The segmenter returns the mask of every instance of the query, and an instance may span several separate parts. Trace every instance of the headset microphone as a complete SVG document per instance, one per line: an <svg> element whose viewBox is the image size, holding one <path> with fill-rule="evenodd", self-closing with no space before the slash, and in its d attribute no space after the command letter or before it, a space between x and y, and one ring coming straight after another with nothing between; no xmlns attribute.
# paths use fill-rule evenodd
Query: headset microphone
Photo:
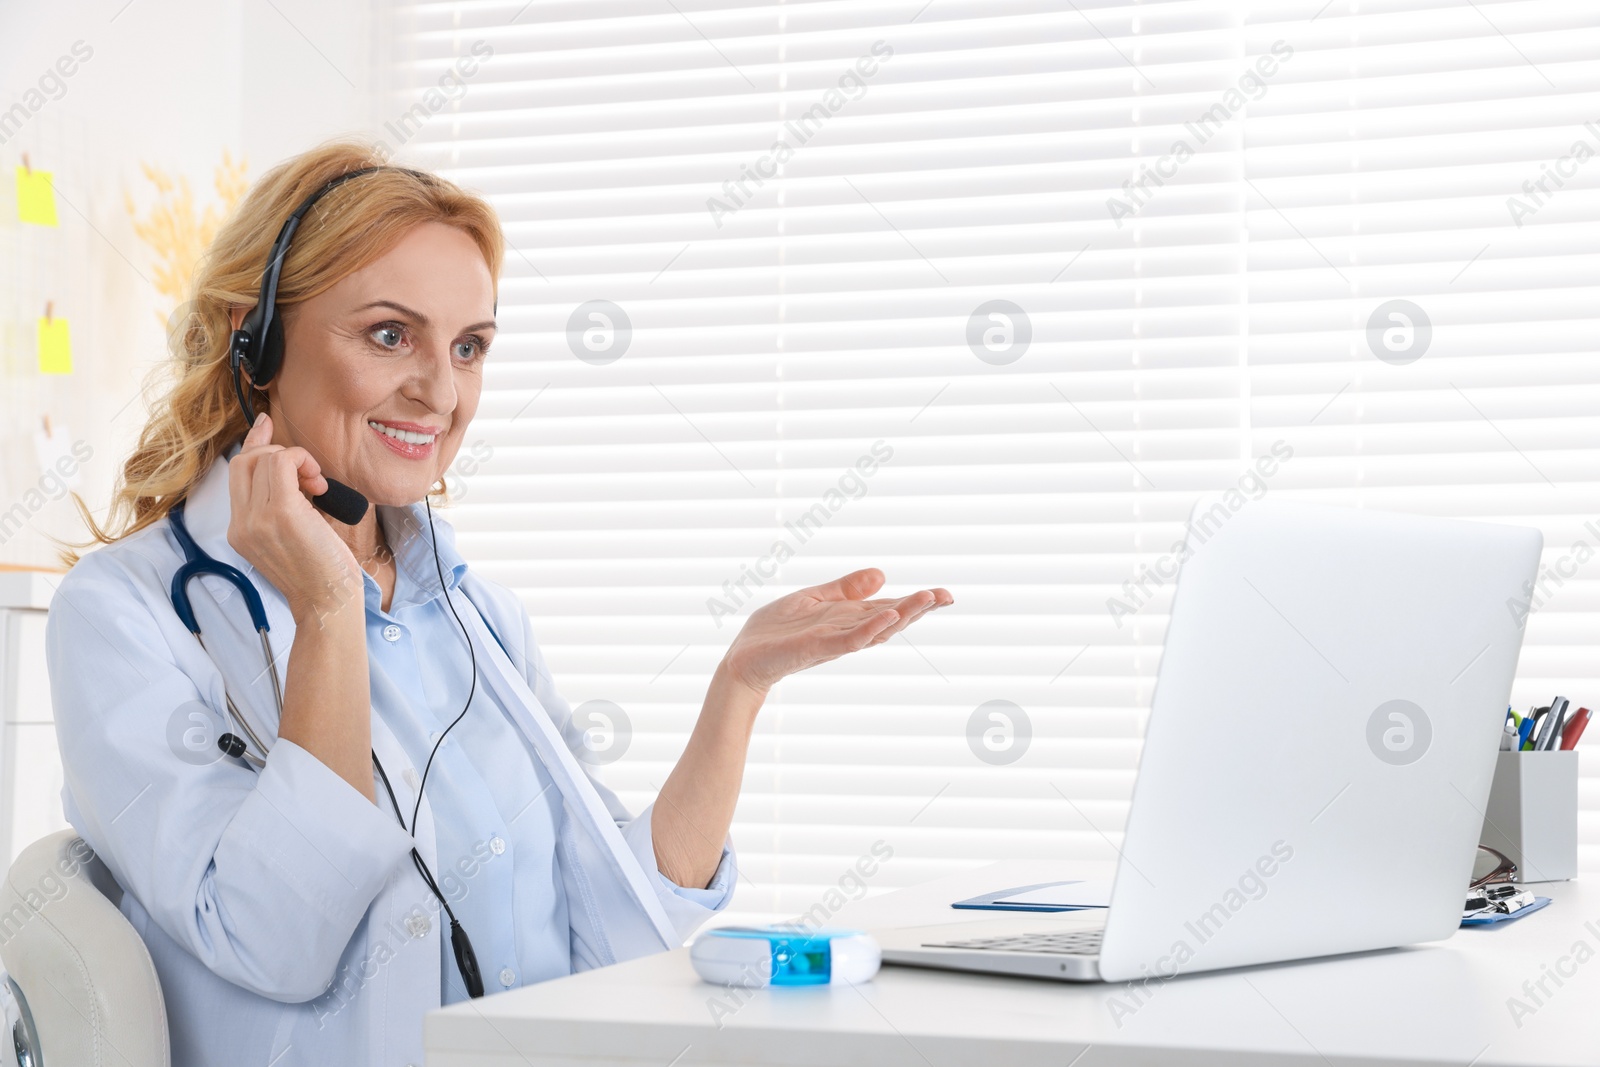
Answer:
<svg viewBox="0 0 1600 1067"><path fill-rule="evenodd" d="M327 477L328 488L326 492L311 498L312 504L342 524L354 525L360 522L368 509L368 500L363 494L349 486L334 479Z"/></svg>

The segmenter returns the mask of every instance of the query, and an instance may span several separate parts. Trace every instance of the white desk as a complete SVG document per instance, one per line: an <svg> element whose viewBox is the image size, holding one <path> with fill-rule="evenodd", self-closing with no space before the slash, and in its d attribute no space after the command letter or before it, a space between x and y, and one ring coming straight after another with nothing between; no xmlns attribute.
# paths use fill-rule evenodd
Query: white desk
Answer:
<svg viewBox="0 0 1600 1067"><path fill-rule="evenodd" d="M684 949L431 1012L425 1026L428 1067L688 1067L705 1064L804 1067L1100 1067L1123 1064L1246 1067L1287 1064L1333 1067L1386 1063L1479 1066L1600 1064L1600 887L1573 882L1533 887L1554 902L1539 913L1499 927L1462 930L1446 942L1385 952L1185 977L1157 986L1142 1008L1116 1025L1107 1002L1123 988L886 967L872 983L848 987L731 992L699 982ZM1060 878L1059 866L1007 863L854 904L836 916L840 926L906 925L969 918L947 904L984 891ZM1514 995L1533 1007L1521 987L1558 965L1571 972L1518 1027L1506 1004ZM717 1029L709 1004L713 997L748 1001ZM1569 956L1582 941L1585 963Z"/></svg>

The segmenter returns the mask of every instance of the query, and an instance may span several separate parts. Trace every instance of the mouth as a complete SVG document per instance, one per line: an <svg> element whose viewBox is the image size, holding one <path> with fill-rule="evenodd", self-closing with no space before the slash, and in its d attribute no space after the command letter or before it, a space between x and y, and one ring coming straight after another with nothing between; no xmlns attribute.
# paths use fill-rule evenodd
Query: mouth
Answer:
<svg viewBox="0 0 1600 1067"><path fill-rule="evenodd" d="M433 454L441 431L411 423L391 423L368 419L367 425L384 445L400 456L413 459L427 458Z"/></svg>

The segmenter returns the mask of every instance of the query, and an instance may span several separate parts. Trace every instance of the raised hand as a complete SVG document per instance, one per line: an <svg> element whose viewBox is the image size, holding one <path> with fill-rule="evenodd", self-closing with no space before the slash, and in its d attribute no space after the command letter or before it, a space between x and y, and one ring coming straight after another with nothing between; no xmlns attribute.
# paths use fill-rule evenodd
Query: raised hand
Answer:
<svg viewBox="0 0 1600 1067"><path fill-rule="evenodd" d="M899 598L866 599L883 587L885 575L876 568L864 568L825 584L798 590L752 612L722 661L734 681L763 693L783 677L869 646L882 643L931 610L953 603L954 597L944 588L925 589Z"/></svg>
<svg viewBox="0 0 1600 1067"><path fill-rule="evenodd" d="M228 542L283 594L298 620L314 614L318 619L347 602L362 603L362 572L349 548L332 528L329 520L311 504L307 496L327 491L327 482L317 462L306 449L273 444L271 417L262 412L246 436L240 452L229 463L231 511Z"/></svg>

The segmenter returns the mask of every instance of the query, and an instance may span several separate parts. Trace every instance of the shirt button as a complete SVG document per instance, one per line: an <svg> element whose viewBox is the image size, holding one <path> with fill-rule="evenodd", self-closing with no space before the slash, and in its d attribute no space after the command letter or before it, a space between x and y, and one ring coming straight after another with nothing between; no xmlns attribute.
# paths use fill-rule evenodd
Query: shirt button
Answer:
<svg viewBox="0 0 1600 1067"><path fill-rule="evenodd" d="M506 848L506 842L499 835L492 837L489 843L490 848L493 854L498 855L503 854Z"/></svg>
<svg viewBox="0 0 1600 1067"><path fill-rule="evenodd" d="M425 937L431 928L431 923L425 915L413 915L406 920L406 926L413 938L418 939Z"/></svg>
<svg viewBox="0 0 1600 1067"><path fill-rule="evenodd" d="M389 624L382 630L382 635L385 640L391 643L397 642L401 636L401 628L395 624Z"/></svg>
<svg viewBox="0 0 1600 1067"><path fill-rule="evenodd" d="M411 767L407 767L403 772L403 777L414 792L419 788L419 777L415 769Z"/></svg>
<svg viewBox="0 0 1600 1067"><path fill-rule="evenodd" d="M516 978L514 971L508 967L501 971L499 977L502 985L509 989L514 985Z"/></svg>

